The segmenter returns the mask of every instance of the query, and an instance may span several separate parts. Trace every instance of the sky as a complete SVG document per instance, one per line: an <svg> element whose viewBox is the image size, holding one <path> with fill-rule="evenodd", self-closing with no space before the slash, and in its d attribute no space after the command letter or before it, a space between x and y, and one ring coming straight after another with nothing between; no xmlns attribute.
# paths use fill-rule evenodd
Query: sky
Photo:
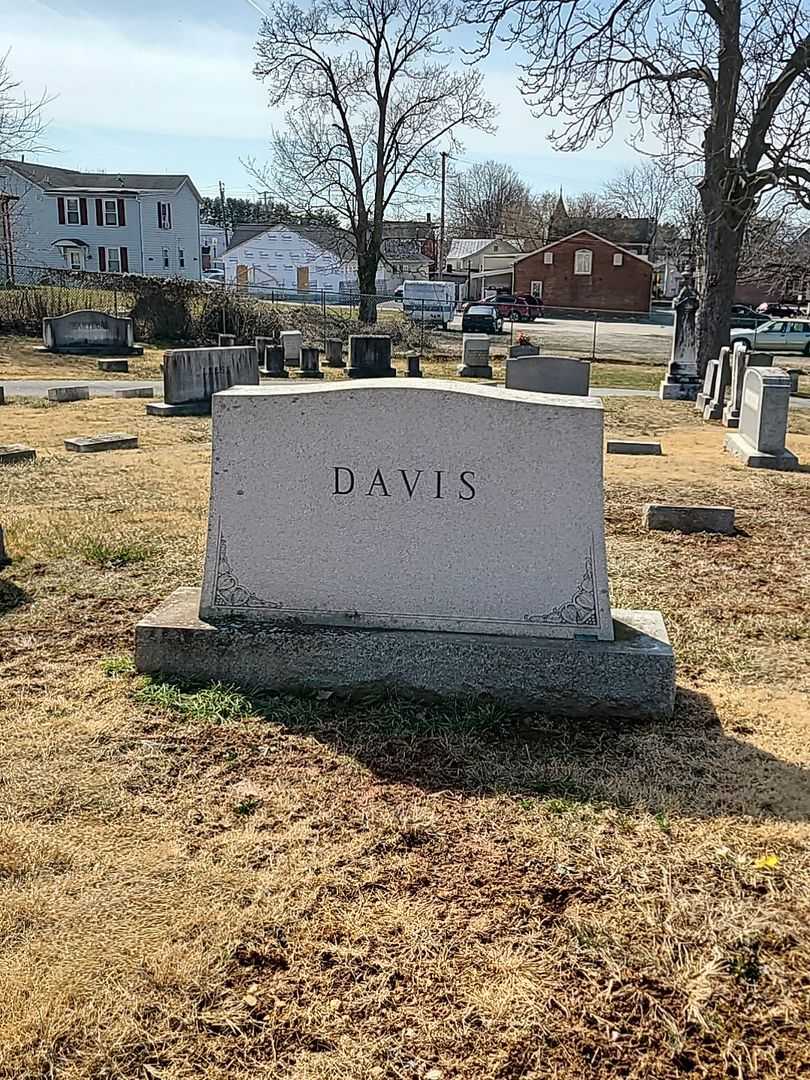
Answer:
<svg viewBox="0 0 810 1080"><path fill-rule="evenodd" d="M262 163L268 161L270 129L282 123L282 115L268 108L263 87L252 74L261 0L45 0L0 0L0 54L9 49L8 66L30 98L48 94L46 143L51 153L29 154L27 158L75 169L189 174L203 195L214 195L221 179L229 196L252 195L253 182L241 162L250 157ZM484 65L486 94L501 108L496 135L463 131L464 152L455 167L492 158L509 163L537 191L560 188L572 193L592 189L638 159L619 135L607 146L569 155L553 151L546 139L551 124L533 117L517 90L516 54L500 51Z"/></svg>

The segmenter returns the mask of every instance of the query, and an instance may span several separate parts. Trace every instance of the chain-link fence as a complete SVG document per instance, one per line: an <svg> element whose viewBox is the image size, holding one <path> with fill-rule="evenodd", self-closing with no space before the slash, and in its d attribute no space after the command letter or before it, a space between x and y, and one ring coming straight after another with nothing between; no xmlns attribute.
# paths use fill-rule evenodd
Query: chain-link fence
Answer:
<svg viewBox="0 0 810 1080"><path fill-rule="evenodd" d="M660 316L618 315L596 312L560 312L549 309L542 318L532 320L497 297L461 304L443 296L403 298L392 292L367 295L345 289L300 289L213 280L195 281L129 274L92 273L32 265L17 266L18 284L0 284L0 331L39 336L43 318L89 308L134 318L138 340L160 343L213 343L219 333L234 334L240 344L259 336L273 336L285 329L302 330L305 344L323 347L329 337L346 341L352 333L383 333L391 336L394 348L450 360L460 357L463 331L489 334L494 355L506 353L511 345L526 341L543 353L618 363L665 364L670 357L672 329L670 318ZM376 309L376 323L360 321L371 306ZM489 308L492 318L473 318L478 308Z"/></svg>

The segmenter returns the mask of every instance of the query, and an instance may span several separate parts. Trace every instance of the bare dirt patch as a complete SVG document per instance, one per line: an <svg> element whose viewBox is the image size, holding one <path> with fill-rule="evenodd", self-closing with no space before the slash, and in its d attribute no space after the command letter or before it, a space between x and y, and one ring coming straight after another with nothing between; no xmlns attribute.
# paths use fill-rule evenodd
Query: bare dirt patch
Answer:
<svg viewBox="0 0 810 1080"><path fill-rule="evenodd" d="M696 423L690 407L637 398L605 401L610 435L656 433L666 456L606 459L607 525L614 604L663 609L679 656L679 695L673 721L637 725L516 716L486 705L431 707L374 699L352 705L323 697L244 696L235 690L183 688L140 679L129 672L133 622L173 588L199 582L210 460L209 421L146 418L142 402L102 400L50 408L14 404L0 409L1 441L26 441L41 449L39 461L0 472L0 517L15 564L0 575L0 792L0 1077L70 1080L253 1080L261 1076L316 1080L507 1080L708 1077L793 1078L810 1070L807 994L810 785L810 571L807 563L810 475L747 471L722 453L722 429ZM643 532L639 507L651 500L734 504L742 531L732 538ZM141 449L84 457L62 451L63 435L122 429L140 435ZM99 540L107 551L143 549L135 560L98 559ZM810 461L809 430L789 440L801 460Z"/></svg>

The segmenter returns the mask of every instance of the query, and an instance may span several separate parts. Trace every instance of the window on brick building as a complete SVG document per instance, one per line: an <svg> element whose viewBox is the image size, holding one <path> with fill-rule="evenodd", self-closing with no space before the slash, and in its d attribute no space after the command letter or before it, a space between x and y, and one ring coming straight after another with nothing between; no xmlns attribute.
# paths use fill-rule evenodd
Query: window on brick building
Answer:
<svg viewBox="0 0 810 1080"><path fill-rule="evenodd" d="M574 275L590 275L592 272L592 262L593 254L591 250L587 249L582 249L575 252L574 271Z"/></svg>
<svg viewBox="0 0 810 1080"><path fill-rule="evenodd" d="M553 252L548 251L543 254L543 261L544 265L553 265Z"/></svg>
<svg viewBox="0 0 810 1080"><path fill-rule="evenodd" d="M615 253L613 256L613 265L618 267L623 265L623 253Z"/></svg>

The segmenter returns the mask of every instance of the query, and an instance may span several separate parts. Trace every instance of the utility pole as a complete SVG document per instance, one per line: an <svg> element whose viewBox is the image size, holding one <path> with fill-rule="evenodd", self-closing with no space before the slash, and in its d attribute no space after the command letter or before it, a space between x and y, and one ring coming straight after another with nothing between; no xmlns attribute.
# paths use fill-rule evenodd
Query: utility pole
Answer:
<svg viewBox="0 0 810 1080"><path fill-rule="evenodd" d="M438 275L440 279L443 275L445 232L445 204L446 182L446 171L448 152L441 151L441 195L439 249L437 263Z"/></svg>
<svg viewBox="0 0 810 1080"><path fill-rule="evenodd" d="M226 211L226 204L224 183L220 179L219 184L219 191L221 208L222 214L223 226L225 234L225 243L227 247L229 241Z"/></svg>

